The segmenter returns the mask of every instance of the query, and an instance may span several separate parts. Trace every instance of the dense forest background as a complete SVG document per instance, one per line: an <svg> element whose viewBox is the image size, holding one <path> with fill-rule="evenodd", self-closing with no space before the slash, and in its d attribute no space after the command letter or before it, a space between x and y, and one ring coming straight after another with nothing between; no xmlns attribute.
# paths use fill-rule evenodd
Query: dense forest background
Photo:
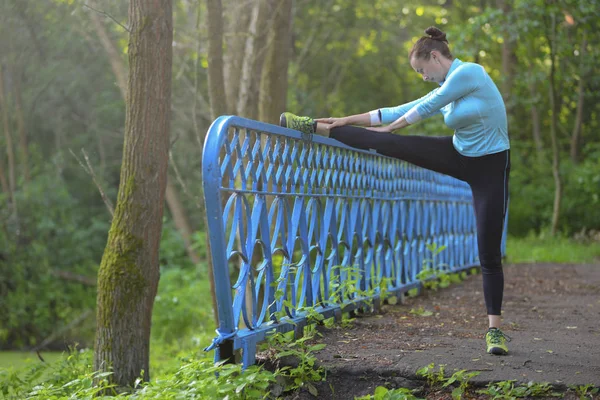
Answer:
<svg viewBox="0 0 600 400"><path fill-rule="evenodd" d="M214 329L208 280L201 170L203 137L216 115L233 114L274 123L285 109L312 116L342 116L407 102L428 93L433 87L411 69L406 55L414 42L432 24L447 32L452 53L459 59L481 63L496 82L506 100L512 149L511 198L508 230L511 238L561 236L582 241L600 241L600 66L599 1L487 0L403 0L302 0L280 2L272 0L173 0L174 24L171 141L164 224L160 251L161 279L153 317L152 338L172 346L205 345L194 333ZM107 239L118 188L123 146L128 51L127 2L116 0L4 0L0 7L0 349L61 348L76 341L85 347L93 343L96 274ZM425 135L452 134L440 118L432 118L410 129ZM222 8L223 23L207 17L215 5ZM214 89L215 76L223 76L224 90ZM214 58L215 40L221 44L223 58Z"/></svg>

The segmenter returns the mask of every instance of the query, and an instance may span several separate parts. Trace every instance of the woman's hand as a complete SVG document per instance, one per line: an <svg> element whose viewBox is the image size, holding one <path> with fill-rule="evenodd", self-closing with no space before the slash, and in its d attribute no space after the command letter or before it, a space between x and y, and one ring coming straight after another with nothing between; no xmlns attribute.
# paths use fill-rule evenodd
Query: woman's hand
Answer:
<svg viewBox="0 0 600 400"><path fill-rule="evenodd" d="M316 122L320 122L326 124L325 128L327 129L331 129L337 127L344 126L348 124L348 120L344 117L345 118L337 118L330 117L326 118L323 118L315 119Z"/></svg>

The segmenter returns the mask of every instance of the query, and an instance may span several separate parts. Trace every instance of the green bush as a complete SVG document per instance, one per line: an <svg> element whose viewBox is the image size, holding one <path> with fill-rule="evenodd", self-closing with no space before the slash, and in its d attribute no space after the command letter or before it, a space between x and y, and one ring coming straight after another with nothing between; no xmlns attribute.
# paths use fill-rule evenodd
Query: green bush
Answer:
<svg viewBox="0 0 600 400"><path fill-rule="evenodd" d="M208 279L201 279L196 269L164 268L161 272L161 276L157 295L155 299L152 320L152 340L167 346L174 345L178 348L185 349L200 345L197 338L206 336L206 332L213 332L216 328L212 312L212 304Z"/></svg>
<svg viewBox="0 0 600 400"><path fill-rule="evenodd" d="M548 228L551 222L555 192L555 186L551 168L549 161L539 162L532 157L528 160L515 156L512 161L512 167L510 181L510 199L508 228L511 235L516 236L526 236L532 232L539 233ZM561 161L561 178L563 191L559 222L561 232L569 236L582 231L600 231L600 145L594 143L586 146L586 160L579 164L575 164L569 159L565 157Z"/></svg>
<svg viewBox="0 0 600 400"><path fill-rule="evenodd" d="M97 267L106 238L109 220L106 215L89 217L88 212L69 191L66 184L57 176L49 174L34 179L22 190L17 193L18 219L5 208L1 211L0 220L8 221L0 231L0 298L0 349L33 347L57 329L62 328L87 309L93 309L95 302L95 288L58 278L55 271L95 278ZM75 339L84 340L89 336L89 332L81 332Z"/></svg>

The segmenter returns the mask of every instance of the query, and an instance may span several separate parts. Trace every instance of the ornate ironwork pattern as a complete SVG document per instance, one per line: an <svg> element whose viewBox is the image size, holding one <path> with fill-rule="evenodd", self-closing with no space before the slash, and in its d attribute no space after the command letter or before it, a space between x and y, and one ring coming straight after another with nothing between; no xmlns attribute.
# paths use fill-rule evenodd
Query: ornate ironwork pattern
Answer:
<svg viewBox="0 0 600 400"><path fill-rule="evenodd" d="M216 348L215 361L230 357L233 350L242 348L244 367L255 363L256 344L272 329L282 332L301 328L305 322L305 309L309 307L327 316L339 316L340 312L365 307L366 298L374 299L377 307L382 288L389 292L404 292L419 285L417 275L425 264L437 270L456 271L477 265L476 227L470 189L465 182L371 152L351 148L331 139L320 137L307 138L296 131L237 117L228 116L217 119L209 129L203 153L204 192L218 304L219 322L218 335L208 349ZM430 249L433 245L447 247L433 259Z"/></svg>

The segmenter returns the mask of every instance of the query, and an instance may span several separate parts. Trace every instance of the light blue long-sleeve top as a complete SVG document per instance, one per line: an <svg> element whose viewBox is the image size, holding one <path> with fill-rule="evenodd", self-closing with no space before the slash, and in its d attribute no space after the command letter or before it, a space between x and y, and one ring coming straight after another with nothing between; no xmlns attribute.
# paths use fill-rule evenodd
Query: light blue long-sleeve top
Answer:
<svg viewBox="0 0 600 400"><path fill-rule="evenodd" d="M458 153L466 156L475 157L497 153L510 148L507 126L507 118L505 105L498 88L481 65L475 63L465 62L455 59L452 64L444 81L435 89L420 99L398 106L379 109L382 123L387 124L391 123L410 111L414 116L415 110L421 120L442 112L446 126L454 129L453 144Z"/></svg>

